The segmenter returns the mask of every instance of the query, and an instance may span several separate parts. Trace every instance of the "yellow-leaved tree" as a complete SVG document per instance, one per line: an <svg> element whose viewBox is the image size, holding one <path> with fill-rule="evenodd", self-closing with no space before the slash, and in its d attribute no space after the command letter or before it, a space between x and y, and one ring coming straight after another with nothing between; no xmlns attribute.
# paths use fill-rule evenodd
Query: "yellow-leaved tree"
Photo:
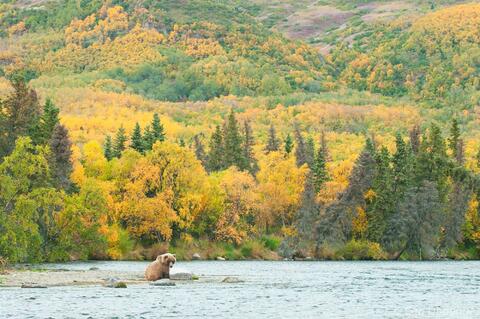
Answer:
<svg viewBox="0 0 480 319"><path fill-rule="evenodd" d="M297 168L294 158L290 156L286 158L279 152L272 152L263 158L259 163L260 170L257 175L258 182L259 212L257 216L257 225L268 232L270 227L281 226L283 230L287 232L292 225L297 211L299 207L304 186L304 182L309 168L305 165Z"/></svg>

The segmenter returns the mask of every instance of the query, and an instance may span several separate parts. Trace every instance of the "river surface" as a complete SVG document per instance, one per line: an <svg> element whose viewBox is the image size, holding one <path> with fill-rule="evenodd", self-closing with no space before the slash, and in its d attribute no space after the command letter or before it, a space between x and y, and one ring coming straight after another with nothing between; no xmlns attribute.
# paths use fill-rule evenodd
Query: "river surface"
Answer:
<svg viewBox="0 0 480 319"><path fill-rule="evenodd" d="M147 284L129 285L128 289L116 289L94 286L53 287L42 289L0 288L0 318L221 318L450 318L480 318L480 261L462 262L317 262L222 261L196 261L192 262L179 262L174 266L189 270L201 277L219 278L214 282L190 282L171 287L154 287ZM147 262L83 262L64 264L50 264L45 267L89 270L90 266L106 270L143 271ZM225 276L235 276L246 282L229 284L218 282Z"/></svg>

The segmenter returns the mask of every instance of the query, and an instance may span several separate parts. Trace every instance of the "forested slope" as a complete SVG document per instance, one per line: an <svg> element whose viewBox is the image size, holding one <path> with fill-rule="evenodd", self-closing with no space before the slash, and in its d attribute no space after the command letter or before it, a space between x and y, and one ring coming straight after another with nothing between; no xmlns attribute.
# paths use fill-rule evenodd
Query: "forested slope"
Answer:
<svg viewBox="0 0 480 319"><path fill-rule="evenodd" d="M0 254L12 261L87 258L146 258L170 244L184 258L190 258L193 249L201 249L211 258L224 254L231 258L275 258L274 250L288 257L312 255L322 258L477 258L480 245L478 207L479 138L480 5L476 3L459 4L455 1L246 1L187 0L183 1L11 1L0 5L0 95L0 176L2 183L0 190Z"/></svg>

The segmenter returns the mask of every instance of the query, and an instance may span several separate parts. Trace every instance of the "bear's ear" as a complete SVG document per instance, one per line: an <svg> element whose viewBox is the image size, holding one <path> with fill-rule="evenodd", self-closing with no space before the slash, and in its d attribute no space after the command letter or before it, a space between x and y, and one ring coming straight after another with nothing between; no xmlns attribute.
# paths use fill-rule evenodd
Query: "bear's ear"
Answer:
<svg viewBox="0 0 480 319"><path fill-rule="evenodd" d="M158 256L160 257L160 261L161 263L165 263L166 256L164 255L160 255L162 256Z"/></svg>
<svg viewBox="0 0 480 319"><path fill-rule="evenodd" d="M172 256L176 258L176 254L172 254L174 255Z"/></svg>

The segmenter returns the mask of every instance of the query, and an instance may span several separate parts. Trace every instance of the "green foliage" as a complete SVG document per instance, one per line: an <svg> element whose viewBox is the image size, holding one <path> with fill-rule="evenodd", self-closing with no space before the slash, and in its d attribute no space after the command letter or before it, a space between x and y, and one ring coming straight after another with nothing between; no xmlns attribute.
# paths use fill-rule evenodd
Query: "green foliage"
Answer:
<svg viewBox="0 0 480 319"><path fill-rule="evenodd" d="M113 156L119 158L120 158L122 153L126 148L126 143L128 139L124 128L122 125L117 131L114 142L113 149Z"/></svg>
<svg viewBox="0 0 480 319"><path fill-rule="evenodd" d="M272 251L277 251L277 250L279 247L281 242L281 238L271 235L267 236L262 236L261 240L262 240L264 246L268 249Z"/></svg>
<svg viewBox="0 0 480 319"><path fill-rule="evenodd" d="M294 144L290 134L287 134L287 135L284 141L284 150L287 155L291 153L293 149Z"/></svg>
<svg viewBox="0 0 480 319"><path fill-rule="evenodd" d="M109 161L113 158L114 158L114 153L113 149L112 140L110 135L108 135L105 137L104 148L104 154L105 158Z"/></svg>
<svg viewBox="0 0 480 319"><path fill-rule="evenodd" d="M383 260L387 259L387 255L381 248L379 244L374 242L364 241L351 240L343 247L335 252L335 258L343 260Z"/></svg>
<svg viewBox="0 0 480 319"><path fill-rule="evenodd" d="M70 176L73 170L71 159L72 153L71 146L71 142L68 134L68 130L62 124L57 124L54 128L49 142L50 152L51 152L49 160L54 185L58 188L67 190L71 187Z"/></svg>
<svg viewBox="0 0 480 319"><path fill-rule="evenodd" d="M16 139L21 136L32 136L39 124L39 119L41 111L36 92L28 87L26 83L21 79L16 79L11 82L14 91L8 95L5 99L0 100L0 158L10 153L14 148Z"/></svg>
<svg viewBox="0 0 480 319"><path fill-rule="evenodd" d="M130 139L130 144L131 148L132 148L138 152L142 153L143 151L144 143L142 135L140 126L137 121L137 124L136 122L135 127Z"/></svg>

